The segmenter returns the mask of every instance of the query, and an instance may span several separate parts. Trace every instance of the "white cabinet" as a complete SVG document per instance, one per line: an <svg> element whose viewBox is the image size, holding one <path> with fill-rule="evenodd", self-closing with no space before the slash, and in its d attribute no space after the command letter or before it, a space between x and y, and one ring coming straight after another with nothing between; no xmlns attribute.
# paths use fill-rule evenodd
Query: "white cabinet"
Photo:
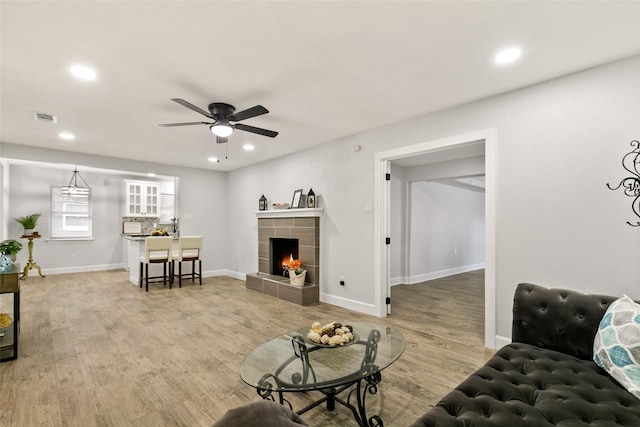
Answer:
<svg viewBox="0 0 640 427"><path fill-rule="evenodd" d="M133 181L125 180L125 205L124 216L150 216L157 217L159 214L160 198L159 184L155 183L142 181Z"/></svg>

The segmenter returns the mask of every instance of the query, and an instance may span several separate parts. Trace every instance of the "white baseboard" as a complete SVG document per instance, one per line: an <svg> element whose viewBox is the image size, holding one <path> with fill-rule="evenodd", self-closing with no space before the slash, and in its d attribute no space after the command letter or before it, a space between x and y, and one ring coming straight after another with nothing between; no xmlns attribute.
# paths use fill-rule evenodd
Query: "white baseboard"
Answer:
<svg viewBox="0 0 640 427"><path fill-rule="evenodd" d="M209 276L206 277L219 276L223 275L231 277L240 280L246 281L246 273L242 273L236 272L229 270L220 270Z"/></svg>
<svg viewBox="0 0 640 427"><path fill-rule="evenodd" d="M411 284L415 284L423 282L437 279L450 276L452 275L464 273L481 269L485 268L485 264L483 263L469 265L457 267L449 269L432 272L414 276L409 277L409 279L404 283Z"/></svg>
<svg viewBox="0 0 640 427"><path fill-rule="evenodd" d="M400 277L391 278L390 281L390 286L405 284L409 282L409 279L405 276L398 276Z"/></svg>
<svg viewBox="0 0 640 427"><path fill-rule="evenodd" d="M512 341L510 338L502 336L496 335L495 340L496 346L496 350L501 348L506 345L510 344Z"/></svg>
<svg viewBox="0 0 640 427"><path fill-rule="evenodd" d="M376 308L373 304L368 304L353 300L332 295L323 293L320 293L320 301L326 303L334 305L339 307L344 308L363 313L379 317Z"/></svg>
<svg viewBox="0 0 640 427"><path fill-rule="evenodd" d="M43 275L52 275L74 273L79 273L99 271L114 270L119 269L123 269L126 267L122 262L117 264L93 265L72 267L52 268L42 268ZM33 269L29 272L30 277L34 275L34 271L37 276L37 271Z"/></svg>

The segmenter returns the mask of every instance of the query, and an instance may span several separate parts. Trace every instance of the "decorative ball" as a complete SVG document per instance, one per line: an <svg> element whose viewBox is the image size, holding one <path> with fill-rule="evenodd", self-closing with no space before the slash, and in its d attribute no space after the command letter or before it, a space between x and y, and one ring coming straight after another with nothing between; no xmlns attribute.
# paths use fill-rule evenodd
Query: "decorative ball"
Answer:
<svg viewBox="0 0 640 427"><path fill-rule="evenodd" d="M0 255L0 271L5 272L9 271L11 270L13 266L13 262L10 257L6 255L2 255L1 257Z"/></svg>

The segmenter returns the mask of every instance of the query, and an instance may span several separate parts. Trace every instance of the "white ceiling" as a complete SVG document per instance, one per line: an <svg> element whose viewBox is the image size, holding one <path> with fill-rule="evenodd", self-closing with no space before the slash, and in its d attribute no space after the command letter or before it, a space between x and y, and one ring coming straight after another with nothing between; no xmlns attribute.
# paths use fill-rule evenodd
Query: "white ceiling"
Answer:
<svg viewBox="0 0 640 427"><path fill-rule="evenodd" d="M501 1L442 2L428 1L135 1L4 1L0 2L1 46L0 140L4 142L209 169L230 170L271 159L378 127L515 89L583 69L640 53L640 2L586 1L539 2ZM163 128L158 123L201 121L204 117L169 100L180 97L204 109L212 102L227 102L242 110L261 103L271 113L242 122L281 132L275 140L236 130L227 145L229 159L224 161L225 145L218 145L206 126ZM524 54L516 64L498 67L491 61L497 50L512 45L521 45ZM94 82L80 82L71 78L68 68L79 62L96 68L99 77ZM33 111L58 115L57 125L34 121ZM61 141L57 136L62 130L76 134L75 141ZM256 145L253 153L241 150L244 142ZM208 156L223 156L220 163L207 162Z"/></svg>

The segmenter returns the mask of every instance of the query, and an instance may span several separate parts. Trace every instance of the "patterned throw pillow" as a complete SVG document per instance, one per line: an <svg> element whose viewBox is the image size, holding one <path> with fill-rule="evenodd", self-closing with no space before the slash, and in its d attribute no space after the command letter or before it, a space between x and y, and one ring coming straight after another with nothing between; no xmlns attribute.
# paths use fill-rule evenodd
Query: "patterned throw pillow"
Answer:
<svg viewBox="0 0 640 427"><path fill-rule="evenodd" d="M594 342L594 361L630 392L640 400L640 305L634 302L631 298L624 296L610 304L601 321Z"/></svg>

